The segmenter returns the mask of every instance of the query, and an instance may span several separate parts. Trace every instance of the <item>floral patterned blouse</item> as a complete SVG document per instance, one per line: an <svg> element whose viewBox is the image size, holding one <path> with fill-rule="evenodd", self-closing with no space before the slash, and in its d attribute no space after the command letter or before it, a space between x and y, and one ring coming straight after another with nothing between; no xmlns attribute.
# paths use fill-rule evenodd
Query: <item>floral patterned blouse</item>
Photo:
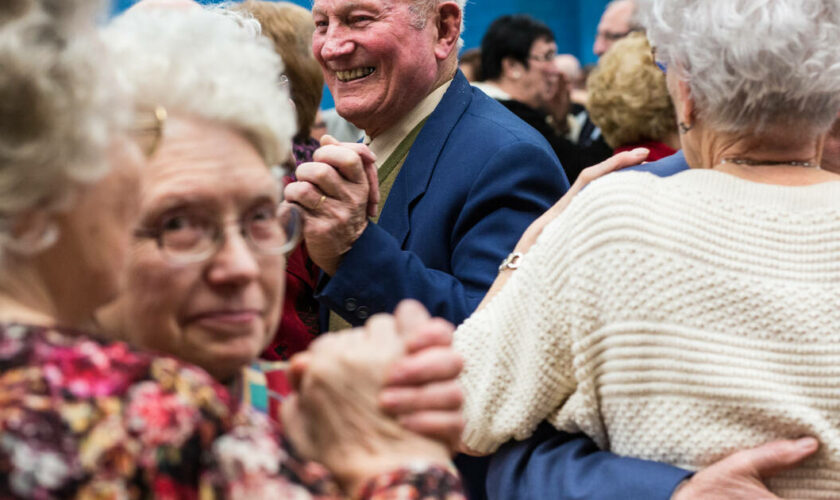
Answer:
<svg viewBox="0 0 840 500"><path fill-rule="evenodd" d="M0 497L120 499L124 498L201 499L223 498L324 499L341 497L337 486L323 466L299 459L268 417L237 404L228 392L202 371L166 357L155 357L132 350L124 343L101 343L68 330L0 323ZM428 467L417 470L405 469L373 479L363 491L362 498L374 500L420 498L462 499L459 480L446 470Z"/></svg>

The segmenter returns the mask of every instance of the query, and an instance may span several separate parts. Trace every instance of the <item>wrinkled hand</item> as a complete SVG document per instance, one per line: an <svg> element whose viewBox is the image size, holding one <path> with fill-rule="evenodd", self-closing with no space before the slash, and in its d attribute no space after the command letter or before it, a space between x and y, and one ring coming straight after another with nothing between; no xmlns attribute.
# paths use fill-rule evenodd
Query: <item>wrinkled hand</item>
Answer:
<svg viewBox="0 0 840 500"><path fill-rule="evenodd" d="M283 422L289 438L303 456L321 463L330 469L348 494L354 492L369 478L400 468L417 461L442 465L449 465L449 450L443 444L409 431L380 409L378 400L390 368L406 351L406 340L399 331L406 326L388 315L376 315L369 320L363 328L325 335L313 342L308 351L291 359L290 379L297 392L285 401L281 410Z"/></svg>
<svg viewBox="0 0 840 500"><path fill-rule="evenodd" d="M463 358L451 348L454 326L441 318L432 318L420 303L409 299L400 303L395 312L397 328L405 334L407 355L390 367L386 381L387 385L380 395L379 402L384 410L396 416L405 428L442 442L454 452L460 440L464 425L461 409L463 402L463 394L456 379L463 367Z"/></svg>
<svg viewBox="0 0 840 500"><path fill-rule="evenodd" d="M516 246L515 251L525 253L531 247L546 225L555 219L571 202L578 193L591 182L603 176L620 169L641 164L648 156L649 150L642 148L638 148L632 151L619 153L600 163L582 170L575 182L559 201L530 225Z"/></svg>
<svg viewBox="0 0 840 500"><path fill-rule="evenodd" d="M671 500L733 500L737 499L764 500L779 499L767 489L763 481L778 473L796 466L818 449L818 441L813 438L804 438L799 440L776 441L751 449L738 452L700 471L679 486L673 495Z"/></svg>
<svg viewBox="0 0 840 500"><path fill-rule="evenodd" d="M329 135L321 138L321 146L313 155L313 161L299 165L296 170L297 181L287 185L284 192L286 202L298 204L302 209L303 234L310 256L315 263L329 275L333 275L339 266L341 258L361 235L368 223L367 217L375 215L379 199L378 183L374 156L365 145L357 143L340 143Z"/></svg>

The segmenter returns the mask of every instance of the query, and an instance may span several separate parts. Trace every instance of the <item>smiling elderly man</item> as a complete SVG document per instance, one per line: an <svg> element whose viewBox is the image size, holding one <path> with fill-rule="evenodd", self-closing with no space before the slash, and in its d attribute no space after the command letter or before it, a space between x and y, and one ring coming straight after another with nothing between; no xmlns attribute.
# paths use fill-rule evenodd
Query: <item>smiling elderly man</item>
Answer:
<svg viewBox="0 0 840 500"><path fill-rule="evenodd" d="M416 298L433 313L458 325L475 309L496 276L500 264L532 220L549 208L568 188L566 176L545 139L496 102L471 86L457 69L457 49L462 23L462 5L452 1L418 0L315 0L313 51L322 68L340 115L365 131L365 141L375 155L381 193L379 219L366 217L369 185L361 168L329 146L316 153L316 163L304 164L296 172L298 181L287 186L286 199L304 207L305 239L311 257L326 273L317 290L317 298L331 310L331 330L347 321L358 325L371 314L392 311L401 299Z"/></svg>

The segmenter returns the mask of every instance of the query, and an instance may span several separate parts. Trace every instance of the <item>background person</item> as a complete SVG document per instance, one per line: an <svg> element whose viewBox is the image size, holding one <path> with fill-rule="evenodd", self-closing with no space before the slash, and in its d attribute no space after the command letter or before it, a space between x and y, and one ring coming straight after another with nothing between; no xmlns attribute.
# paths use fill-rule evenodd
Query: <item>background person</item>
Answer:
<svg viewBox="0 0 840 500"><path fill-rule="evenodd" d="M601 59L588 80L589 96L588 108L591 120L600 128L606 141L616 153L640 147L646 148L651 152L647 159L652 161L673 155L680 147L674 108L666 84L665 75L655 64L645 33L637 32L617 41Z"/></svg>
<svg viewBox="0 0 840 500"><path fill-rule="evenodd" d="M585 106L587 101L586 86L586 75L577 57L571 54L558 54L555 58L555 65L560 72L564 74L570 87L570 97L573 105L581 106ZM574 107L571 112L576 115Z"/></svg>
<svg viewBox="0 0 840 500"><path fill-rule="evenodd" d="M467 80L472 83L483 79L481 72L481 55L480 48L474 48L466 51L459 57L459 69L464 75Z"/></svg>
<svg viewBox="0 0 840 500"><path fill-rule="evenodd" d="M832 49L840 39L840 19L829 2L807 2L699 4L654 0L647 30L667 71L669 88L676 105L686 160L693 169L665 179L637 173L615 174L592 185L557 218L557 209L530 228L519 248L528 253L510 280L503 274L487 297L494 299L456 332L456 342L466 351L467 442L486 450L508 437L528 435L545 415L557 427L583 429L604 447L623 454L701 469L676 492L674 498L750 498L763 494L762 478L780 495L799 498L832 494L835 450L831 429L821 423L833 419L829 393L811 392L808 377L792 381L779 373L824 363L834 365L827 346L836 342L837 309L822 301L808 303L803 297L822 296L840 283L833 247L840 243L838 208L840 176L818 168L825 136L840 107L840 56ZM776 452L745 468L743 455L734 460L722 458L738 449L805 434L817 436L823 444L818 452L816 439L774 444ZM532 320L513 349L504 336L487 337ZM754 391L769 379L788 381L763 393ZM769 50L759 42L773 33L785 33ZM521 386L499 390L499 380L521 381ZM723 65L706 57L710 51L733 63ZM537 414L522 414L521 396ZM626 215L618 231L612 225L616 214ZM487 378L486 365L505 367ZM732 40L732 32L751 34L751 38ZM590 230L575 237L572 227L586 227ZM712 257L703 248L723 250ZM773 475L798 464L797 470ZM808 37L810 44L790 43ZM539 377L528 373L540 366Z"/></svg>
<svg viewBox="0 0 840 500"><path fill-rule="evenodd" d="M612 0L606 7L599 22L593 47L593 53L600 58L610 49L615 42L625 37L634 31L641 29L639 23L635 20L637 8L637 4L636 0Z"/></svg>
<svg viewBox="0 0 840 500"><path fill-rule="evenodd" d="M583 168L597 162L583 154L579 148L565 137L568 127L567 117L570 109L569 91L565 78L554 63L557 48L553 33L545 24L526 15L507 15L499 18L492 23L483 37L481 49L483 82L474 85L498 101L524 121L536 129L551 145L571 183L576 178L579 171Z"/></svg>
<svg viewBox="0 0 840 500"><path fill-rule="evenodd" d="M616 41L642 28L636 20L637 5L636 0L612 0L606 7L599 23L593 48L593 53L600 58ZM576 120L581 124L580 133L576 140L578 146L586 151L591 157L601 161L607 158L612 154L612 150L604 139L600 131L591 120L587 112L576 114Z"/></svg>

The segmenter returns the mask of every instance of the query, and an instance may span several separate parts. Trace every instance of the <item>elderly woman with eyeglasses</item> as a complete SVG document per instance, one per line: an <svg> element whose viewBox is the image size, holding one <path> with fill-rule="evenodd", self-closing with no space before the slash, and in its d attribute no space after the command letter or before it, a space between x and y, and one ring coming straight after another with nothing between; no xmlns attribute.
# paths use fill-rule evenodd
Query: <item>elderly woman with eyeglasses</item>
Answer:
<svg viewBox="0 0 840 500"><path fill-rule="evenodd" d="M570 202L566 198L527 231L479 310L455 332L455 346L465 357L465 445L477 453L490 453L507 440L527 438L543 419L566 432L586 432L603 450L700 471L682 485L673 498L774 498L760 488L762 479L776 495L792 498L835 498L840 470L840 399L840 301L840 175L820 168L824 139L840 108L840 8L835 0L728 1L650 0L639 5L659 62L665 67L688 170L665 179L641 172L616 173L597 180ZM795 440L752 467L745 456L715 482L708 481L729 454L776 440ZM738 474L750 476L740 495L729 493Z"/></svg>
<svg viewBox="0 0 840 500"><path fill-rule="evenodd" d="M404 304L394 318L375 317L365 329L323 339L292 363L293 382L300 391L284 407L284 425L294 448L269 420L237 401L237 372L273 329L282 296L282 256L295 242L294 214L280 204L279 187L268 166L288 153L294 122L285 91L276 85L281 63L247 19L191 7L179 12L125 16L107 37L112 53L94 37L93 0L29 0L0 6L0 150L0 422L0 495L4 498L216 498L461 497L444 444L409 432L378 408L385 383L419 383L419 387L400 387L397 395L435 387L411 374L430 363L410 352L432 355L451 333L444 324L432 322L417 305ZM156 350L155 335L178 335L160 342L172 353L205 365L210 374L171 358L135 351L125 343L107 343L89 336L95 309L138 285L122 269L128 253L132 270L159 259L157 267L143 268L147 280L161 280L148 269L167 269L173 279L160 288L139 288L149 293L166 294L157 309L137 309L178 323L148 321L153 335L124 334L136 343ZM130 138L124 132L128 116L114 84L119 82L138 106ZM147 60L126 61L132 47L155 51ZM430 424L419 411L404 416L419 427ZM163 53L164 41L184 43ZM190 45L199 35L210 37L208 43ZM214 65L231 71L202 74ZM426 382L452 377L426 374ZM201 77L193 88L177 86Z"/></svg>

